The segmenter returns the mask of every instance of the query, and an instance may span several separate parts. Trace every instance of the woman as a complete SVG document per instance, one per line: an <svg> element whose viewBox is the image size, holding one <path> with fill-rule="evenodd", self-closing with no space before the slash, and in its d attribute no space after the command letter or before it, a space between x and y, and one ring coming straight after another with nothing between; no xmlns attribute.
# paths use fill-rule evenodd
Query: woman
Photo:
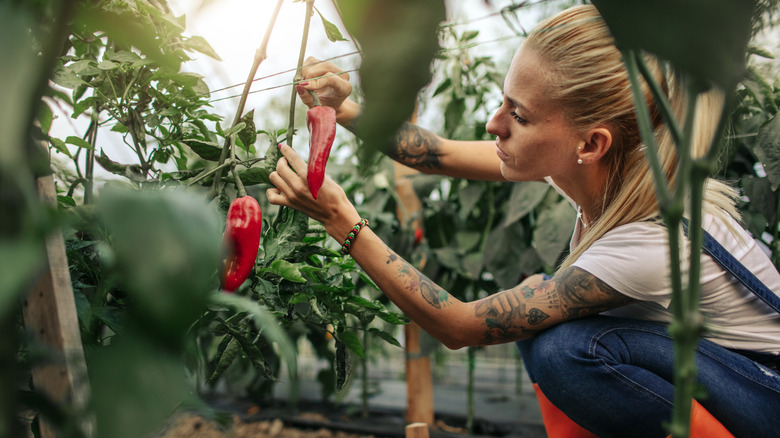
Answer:
<svg viewBox="0 0 780 438"><path fill-rule="evenodd" d="M598 436L665 436L664 423L670 420L673 389L673 352L666 326L671 317L667 230L653 219L659 216L652 178L639 136L628 79L618 50L596 9L589 5L572 8L536 26L515 55L505 80L503 103L487 126L496 142L460 142L444 139L411 124L401 129L390 157L426 172L467 178L516 181L547 180L579 209L570 254L553 277L531 276L518 286L471 303L454 299L387 247L367 226L351 241L350 254L399 308L449 348L527 340L521 343L529 371L547 397L573 420ZM772 436L780 432L780 375L768 367L780 352L780 317L710 259L703 255L701 304L709 329L697 352L699 379L709 395L699 402L736 436ZM332 237L342 242L361 218L340 187L328 178L315 202L306 188L306 164L290 147L282 146L283 156L270 180L276 187L267 191L269 202L296 208L322 223ZM711 179L706 186L704 228L773 290L780 290L780 276L763 252L735 221L734 192L727 186ZM306 104L311 104L303 88L317 91L323 103L336 108L339 123L351 128L361 108L347 98L351 89L347 76L330 63L321 63L304 70L304 78L314 78L298 89ZM703 155L711 140L723 102L722 95L714 90L699 97L693 153ZM648 57L647 62L666 91L679 119L684 114L686 90L682 81ZM661 159L668 179L676 173L675 148L669 133L653 109Z"/></svg>

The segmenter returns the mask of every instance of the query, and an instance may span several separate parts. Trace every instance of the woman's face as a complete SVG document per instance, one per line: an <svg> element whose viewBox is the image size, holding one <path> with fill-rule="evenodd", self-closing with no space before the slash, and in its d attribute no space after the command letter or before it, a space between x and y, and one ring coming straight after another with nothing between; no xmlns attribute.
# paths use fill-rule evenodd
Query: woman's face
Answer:
<svg viewBox="0 0 780 438"><path fill-rule="evenodd" d="M487 125L487 131L496 136L496 152L501 161L501 172L506 179L514 181L524 181L537 180L549 176L558 181L576 173L578 147L584 145L583 139L566 118L562 109L559 105L551 101L547 95L548 81L544 74L545 69L539 67L543 62L533 49L521 48L514 57L504 84L504 99L502 105Z"/></svg>

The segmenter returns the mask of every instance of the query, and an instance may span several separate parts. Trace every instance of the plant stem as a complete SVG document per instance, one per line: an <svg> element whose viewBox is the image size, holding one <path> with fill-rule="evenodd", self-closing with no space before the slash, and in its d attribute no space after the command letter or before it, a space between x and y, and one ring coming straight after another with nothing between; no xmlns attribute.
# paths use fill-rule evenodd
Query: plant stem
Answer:
<svg viewBox="0 0 780 438"><path fill-rule="evenodd" d="M93 175L94 171L95 153L96 142L98 130L99 106L96 104L93 109L92 118L87 135L91 148L87 150L85 161L85 173L84 196L84 204L91 204L93 197L94 178Z"/></svg>
<svg viewBox="0 0 780 438"><path fill-rule="evenodd" d="M230 167L234 178L238 197L243 197L247 196L245 188L242 181L237 173L236 168L235 148L231 147ZM236 134L232 134L230 139L231 144L235 144L235 138Z"/></svg>
<svg viewBox="0 0 780 438"><path fill-rule="evenodd" d="M241 121L250 89L260 64L267 58L267 46L281 7L284 0L278 0L260 47L256 50L253 63L244 86L236 113L231 128L236 125ZM229 136L225 141L218 164L222 165L227 157L228 151L234 149L234 136ZM211 192L211 196L218 196L220 189L220 184L223 167L217 166L217 170Z"/></svg>
<svg viewBox="0 0 780 438"><path fill-rule="evenodd" d="M646 148L646 154L653 172L657 196L660 208L671 205L671 198L668 187L665 183L666 179L660 161L658 154L658 149L655 140L650 114L639 83L639 76L635 52L631 50L622 51L625 64L631 85L635 109L641 137Z"/></svg>
<svg viewBox="0 0 780 438"><path fill-rule="evenodd" d="M313 13L313 4L314 0L306 0L306 12L302 40L299 52L299 57L293 83L299 82L302 78L302 67L305 55L310 24L310 19ZM290 107L288 128L285 143L292 148L293 144L294 126L295 106L297 98L297 94L296 87L293 85L291 93Z"/></svg>
<svg viewBox="0 0 780 438"><path fill-rule="evenodd" d="M226 162L228 163L223 163L207 171L203 171L188 182L188 186L192 186L198 182L215 173L222 170L227 167L231 166L231 162Z"/></svg>
<svg viewBox="0 0 780 438"><path fill-rule="evenodd" d="M674 118L674 113L662 89L653 76L643 57L638 55L635 58L639 71L647 83L653 95L655 101L659 108L659 112L669 129L676 144L681 144L682 134L679 127Z"/></svg>
<svg viewBox="0 0 780 438"><path fill-rule="evenodd" d="M361 396L361 408L362 418L369 418L369 413L368 402L369 398L368 377L368 368L367 364L368 360L368 348L370 339L369 338L369 332L365 326L366 330L363 331L363 342L364 356L360 359L361 365L361 375L362 379Z"/></svg>

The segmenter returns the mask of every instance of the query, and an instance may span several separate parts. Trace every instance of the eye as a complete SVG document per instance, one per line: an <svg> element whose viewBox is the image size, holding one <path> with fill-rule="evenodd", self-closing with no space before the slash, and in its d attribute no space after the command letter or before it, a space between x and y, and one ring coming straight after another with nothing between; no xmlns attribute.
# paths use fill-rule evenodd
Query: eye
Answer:
<svg viewBox="0 0 780 438"><path fill-rule="evenodd" d="M527 121L521 117L517 115L518 114L514 111L513 110L510 114L518 123L523 124L527 123Z"/></svg>

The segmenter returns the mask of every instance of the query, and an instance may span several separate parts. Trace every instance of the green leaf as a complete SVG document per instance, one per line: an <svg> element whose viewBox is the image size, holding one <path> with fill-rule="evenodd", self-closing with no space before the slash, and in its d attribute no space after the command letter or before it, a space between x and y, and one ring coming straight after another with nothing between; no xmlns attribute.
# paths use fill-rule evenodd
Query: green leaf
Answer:
<svg viewBox="0 0 780 438"><path fill-rule="evenodd" d="M53 113L51 109L48 104L44 103L40 105L40 109L37 120L40 125L41 130L46 136L49 133L54 117Z"/></svg>
<svg viewBox="0 0 780 438"><path fill-rule="evenodd" d="M350 295L347 299L348 302L355 304L361 307L364 307L373 310L381 310L385 308L376 301L372 301L357 295Z"/></svg>
<svg viewBox="0 0 780 438"><path fill-rule="evenodd" d="M260 184L270 184L269 176L272 171L264 167L253 167L248 169L237 172L239 177L245 186L248 186Z"/></svg>
<svg viewBox="0 0 780 438"><path fill-rule="evenodd" d="M110 159L105 153L102 149L100 155L95 155L95 160L107 171L114 174L122 176L134 181L144 181L146 176L141 173L141 166L136 164L130 164L130 165L118 163Z"/></svg>
<svg viewBox="0 0 780 438"><path fill-rule="evenodd" d="M342 343L351 351L361 358L365 357L362 345L356 333L350 330L345 330L341 331L336 331L336 338Z"/></svg>
<svg viewBox="0 0 780 438"><path fill-rule="evenodd" d="M233 126L225 132L224 137L229 137L232 135L238 135L241 131L245 129L247 125L245 122L242 121Z"/></svg>
<svg viewBox="0 0 780 438"><path fill-rule="evenodd" d="M280 259L284 259L301 246L301 241L305 235L308 229L308 217L297 210L291 209L283 209L279 212L285 216L275 224L275 227L270 227L268 231L263 237L263 246L267 260Z"/></svg>
<svg viewBox="0 0 780 438"><path fill-rule="evenodd" d="M510 225L523 218L537 206L544 198L549 188L548 183L536 182L522 182L513 184L512 190L509 201L507 203L508 207L502 225L505 227Z"/></svg>
<svg viewBox="0 0 780 438"><path fill-rule="evenodd" d="M92 150L94 150L93 146L88 142L80 137L74 136L68 136L65 141L65 143L71 144L81 148Z"/></svg>
<svg viewBox="0 0 780 438"><path fill-rule="evenodd" d="M730 91L742 77L745 68L746 52L752 29L752 17L756 0L658 0L654 1L594 0L594 4L602 15L616 41L616 45L623 50L629 49L647 51L669 61L677 68L692 75L705 83L713 82Z"/></svg>
<svg viewBox="0 0 780 438"><path fill-rule="evenodd" d="M458 192L460 203L461 216L464 220L472 214L472 211L478 203L484 196L488 186L484 183L474 182L470 182Z"/></svg>
<svg viewBox="0 0 780 438"><path fill-rule="evenodd" d="M81 27L88 32L102 32L111 39L127 47L135 47L166 69L173 71L179 71L181 62L176 56L164 53L156 37L157 31L152 23L139 20L137 15L129 12L116 12L89 4L80 10L77 26Z"/></svg>
<svg viewBox="0 0 780 438"><path fill-rule="evenodd" d="M212 142L193 139L187 139L182 141L186 145L199 156L205 160L216 162L218 162L222 151L222 147L219 144Z"/></svg>
<svg viewBox="0 0 780 438"><path fill-rule="evenodd" d="M398 340L394 336L387 332L378 329L374 327L368 329L369 332L392 345L402 348L402 346Z"/></svg>
<svg viewBox="0 0 780 438"><path fill-rule="evenodd" d="M257 133L254 120L254 109L244 114L240 121L246 125L239 133L238 131L238 136L243 144L246 151L251 151L256 141L257 137Z"/></svg>
<svg viewBox="0 0 780 438"><path fill-rule="evenodd" d="M454 98L449 101L445 109L445 130L452 136L460 126L461 127L466 109L466 104L465 99L459 98Z"/></svg>
<svg viewBox="0 0 780 438"><path fill-rule="evenodd" d="M495 228L488 237L484 255L486 268L490 272L501 289L508 289L517 285L522 277L539 272L543 267L543 263L535 249L524 244L527 239L524 226L516 222L513 226ZM507 246L506 242L514 242Z"/></svg>
<svg viewBox="0 0 780 438"><path fill-rule="evenodd" d="M206 55L218 61L222 60L213 48L207 41L206 39L200 36L193 36L184 41L184 46L188 49L196 51Z"/></svg>
<svg viewBox="0 0 780 438"><path fill-rule="evenodd" d="M213 303L230 307L240 312L245 312L250 315L257 328L262 331L267 340L276 344L279 350L281 356L285 361L288 367L290 379L296 380L297 370L297 352L292 342L287 334L279 324L279 322L272 314L262 307L256 302L244 297L232 294L215 294L210 296L210 299ZM297 385L291 384L290 387L291 395L296 396L292 393Z"/></svg>
<svg viewBox="0 0 780 438"><path fill-rule="evenodd" d="M341 41L349 41L343 37L343 36L336 25L329 21L325 19L321 12L315 6L315 9L319 15L321 19L324 28L326 32L326 35L330 41L334 42Z"/></svg>
<svg viewBox="0 0 780 438"><path fill-rule="evenodd" d="M98 62L97 68L101 70L111 70L115 69L119 67L119 64L116 63L108 60L105 60L99 63Z"/></svg>
<svg viewBox="0 0 780 438"><path fill-rule="evenodd" d="M550 208L543 209L539 214L536 228L534 229L533 236L534 247L542 260L549 266L555 266L558 259L569 243L573 228L573 224L576 214L570 203L566 200L561 200Z"/></svg>
<svg viewBox="0 0 780 438"><path fill-rule="evenodd" d="M774 55L767 49L763 47L750 44L748 47L748 53L762 57L768 59L775 59Z"/></svg>
<svg viewBox="0 0 780 438"><path fill-rule="evenodd" d="M216 381L224 373L240 354L241 350L241 344L233 337L228 337L227 342L219 357L217 364L214 370L206 383L210 384Z"/></svg>
<svg viewBox="0 0 780 438"><path fill-rule="evenodd" d="M776 191L780 185L780 117L776 114L766 123L760 127L754 148L754 152L764 166L768 178L772 185L772 190Z"/></svg>
<svg viewBox="0 0 780 438"><path fill-rule="evenodd" d="M294 264L284 260L274 260L270 266L269 271L289 281L297 283L305 283L306 279L301 274L299 267Z"/></svg>
<svg viewBox="0 0 780 438"><path fill-rule="evenodd" d="M65 142L60 139L52 137L50 141L53 147L58 151L62 153L71 158L72 158L72 156L67 147Z"/></svg>
<svg viewBox="0 0 780 438"><path fill-rule="evenodd" d="M741 181L745 196L750 200L750 209L761 212L769 223L775 223L777 218L778 193L772 190L771 185L768 178L759 178L748 175L742 177Z"/></svg>
<svg viewBox="0 0 780 438"><path fill-rule="evenodd" d="M479 31L475 30L470 30L472 31L467 31L462 34L460 38L461 43L462 42L466 42L471 40L475 38L479 35Z"/></svg>
<svg viewBox="0 0 780 438"><path fill-rule="evenodd" d="M432 97L435 97L442 93L451 87L452 83L452 79L448 77L441 82L432 95Z"/></svg>

